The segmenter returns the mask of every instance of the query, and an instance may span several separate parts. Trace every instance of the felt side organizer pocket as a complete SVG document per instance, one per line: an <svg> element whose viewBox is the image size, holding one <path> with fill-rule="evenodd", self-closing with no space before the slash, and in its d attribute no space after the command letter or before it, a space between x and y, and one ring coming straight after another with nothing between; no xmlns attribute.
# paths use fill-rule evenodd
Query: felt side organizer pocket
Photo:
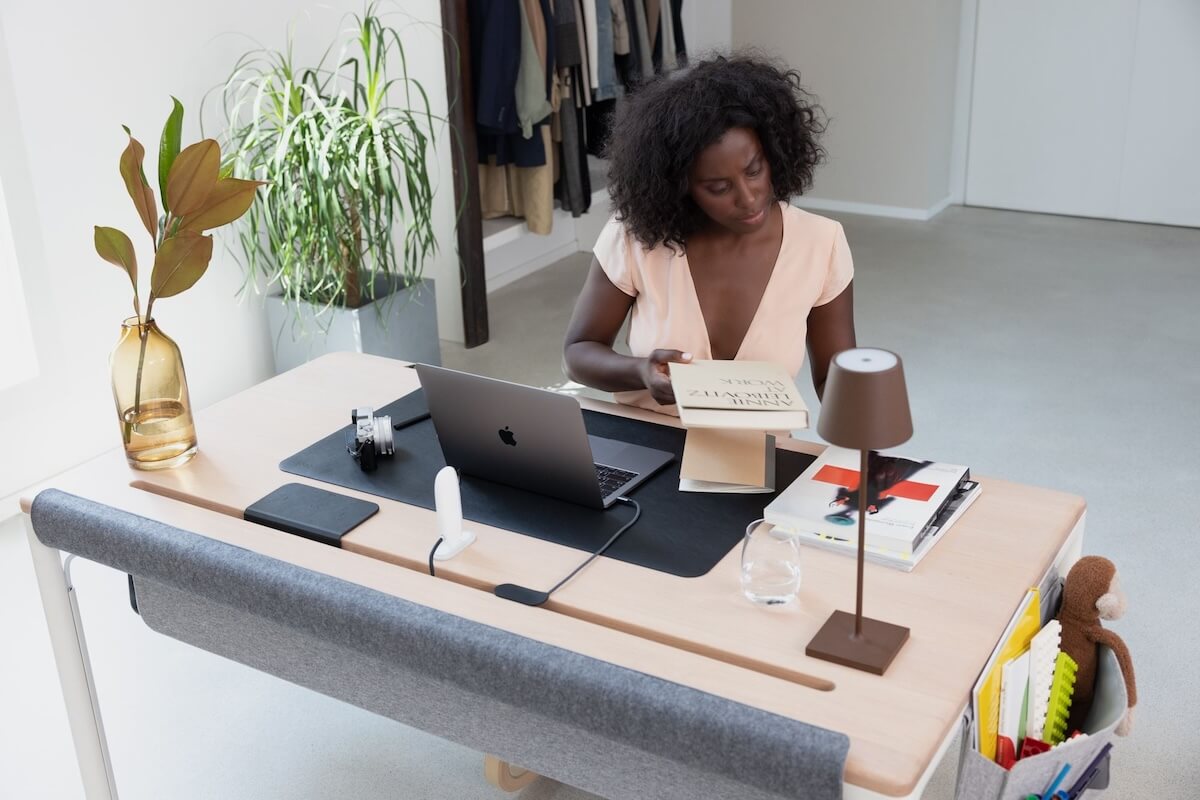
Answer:
<svg viewBox="0 0 1200 800"><path fill-rule="evenodd" d="M1047 752L1018 760L1009 771L987 759L970 746L969 719L964 719L963 745L955 794L956 800L1023 800L1030 794L1041 794L1066 763L1071 768L1059 788L1068 790L1080 779L1104 746L1112 740L1114 730L1124 715L1128 701L1124 680L1116 656L1109 647L1100 647L1093 704L1083 728L1086 738L1071 740Z"/></svg>

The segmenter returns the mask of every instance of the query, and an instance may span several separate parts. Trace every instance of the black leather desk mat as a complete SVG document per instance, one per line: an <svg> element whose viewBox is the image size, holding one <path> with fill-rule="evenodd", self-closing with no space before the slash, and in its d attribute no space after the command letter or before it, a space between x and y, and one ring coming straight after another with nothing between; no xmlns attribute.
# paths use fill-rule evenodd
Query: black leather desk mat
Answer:
<svg viewBox="0 0 1200 800"><path fill-rule="evenodd" d="M775 494L712 494L679 492L678 483L685 433L682 429L584 410L585 426L590 434L640 444L674 453L677 458L629 495L641 505L642 516L638 523L616 542L605 556L682 577L703 576L743 539L745 525L758 518ZM347 452L350 424L281 462L281 470L433 510L434 476L445 464L431 420L426 419L395 432L395 456L380 459L377 471L365 474ZM464 518L587 551L594 551L631 516L633 509L620 504L602 512L526 491L462 475L461 492ZM811 455L776 450L776 488L784 489L814 460ZM411 418L424 409L424 394L418 390L376 411L391 416L394 422Z"/></svg>

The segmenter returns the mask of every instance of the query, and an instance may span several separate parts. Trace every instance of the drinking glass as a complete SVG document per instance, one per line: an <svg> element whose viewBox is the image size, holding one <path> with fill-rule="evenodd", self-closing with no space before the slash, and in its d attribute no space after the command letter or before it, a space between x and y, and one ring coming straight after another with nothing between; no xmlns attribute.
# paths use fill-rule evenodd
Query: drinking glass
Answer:
<svg viewBox="0 0 1200 800"><path fill-rule="evenodd" d="M741 581L742 591L748 599L757 604L770 606L788 604L796 598L801 582L800 544L795 536L772 526L764 524L760 520L747 525L741 556Z"/></svg>

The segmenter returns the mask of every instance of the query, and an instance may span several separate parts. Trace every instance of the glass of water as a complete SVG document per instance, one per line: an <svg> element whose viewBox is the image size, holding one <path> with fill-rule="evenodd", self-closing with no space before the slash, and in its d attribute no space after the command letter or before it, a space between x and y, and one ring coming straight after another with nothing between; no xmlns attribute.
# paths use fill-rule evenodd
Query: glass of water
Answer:
<svg viewBox="0 0 1200 800"><path fill-rule="evenodd" d="M798 539L793 535L765 524L760 519L747 526L741 556L741 581L742 591L749 600L760 605L782 605L792 602L797 595L801 582L800 546Z"/></svg>

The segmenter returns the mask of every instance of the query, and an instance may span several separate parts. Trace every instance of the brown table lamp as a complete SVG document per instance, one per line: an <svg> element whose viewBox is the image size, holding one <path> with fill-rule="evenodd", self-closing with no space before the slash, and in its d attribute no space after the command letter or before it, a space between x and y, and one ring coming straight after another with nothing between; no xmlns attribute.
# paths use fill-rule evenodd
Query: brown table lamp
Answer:
<svg viewBox="0 0 1200 800"><path fill-rule="evenodd" d="M861 451L858 510L857 603L855 615L836 610L806 647L806 655L882 675L908 638L909 628L863 617L863 578L865 554L865 524L868 491L868 452L897 446L912 437L912 425L902 365L900 357L889 351L870 348L855 348L838 353L832 360L826 382L818 426L818 434L833 445Z"/></svg>

